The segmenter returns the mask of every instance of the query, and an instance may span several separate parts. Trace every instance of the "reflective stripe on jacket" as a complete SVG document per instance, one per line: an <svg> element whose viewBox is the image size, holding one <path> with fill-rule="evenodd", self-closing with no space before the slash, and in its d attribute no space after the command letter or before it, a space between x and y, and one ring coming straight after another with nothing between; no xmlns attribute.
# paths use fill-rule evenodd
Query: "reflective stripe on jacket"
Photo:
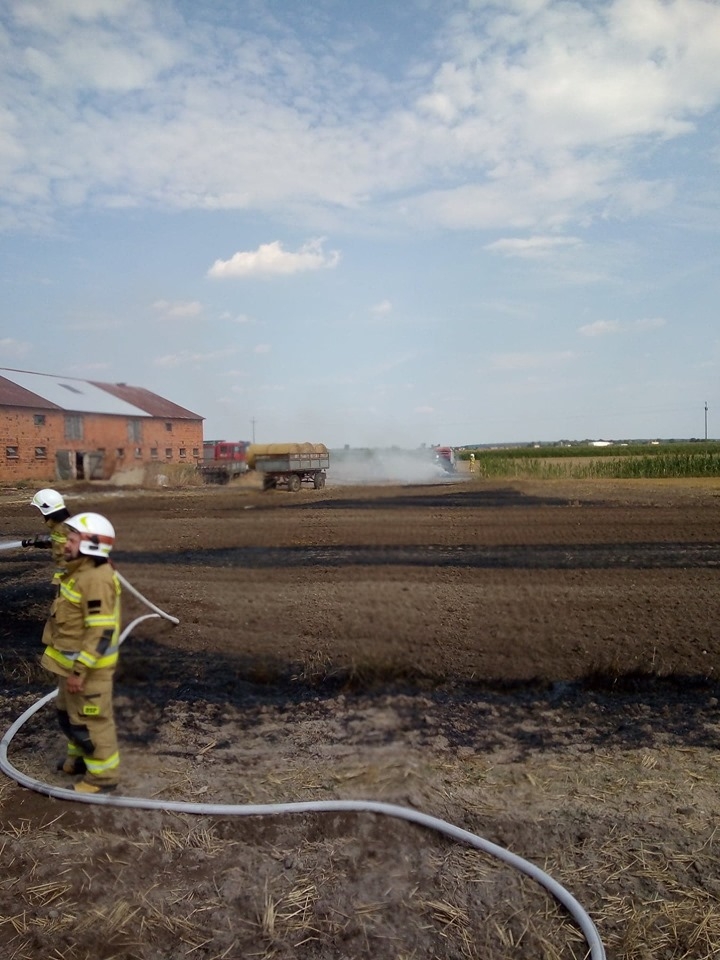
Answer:
<svg viewBox="0 0 720 960"><path fill-rule="evenodd" d="M43 666L55 673L65 675L71 672L83 673L87 670L115 667L118 657L120 626L120 600L121 588L117 577L109 563L96 565L94 559L83 555L81 559L70 562L59 582L59 592L52 605L50 615L43 634L43 641L46 645Z"/></svg>
<svg viewBox="0 0 720 960"><path fill-rule="evenodd" d="M52 580L54 584L58 585L60 580L67 568L67 562L64 556L64 548L67 541L67 537L68 529L64 522L54 520L47 518L45 522L50 531L52 557L55 567Z"/></svg>

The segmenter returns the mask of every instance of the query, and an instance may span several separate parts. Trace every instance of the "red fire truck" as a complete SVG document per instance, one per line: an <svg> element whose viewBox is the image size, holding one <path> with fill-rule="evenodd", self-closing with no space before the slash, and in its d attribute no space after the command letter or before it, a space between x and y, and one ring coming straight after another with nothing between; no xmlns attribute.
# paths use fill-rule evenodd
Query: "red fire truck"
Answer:
<svg viewBox="0 0 720 960"><path fill-rule="evenodd" d="M456 473L456 462L453 448L448 446L434 446L435 462L447 472L452 473Z"/></svg>
<svg viewBox="0 0 720 960"><path fill-rule="evenodd" d="M211 440L203 442L203 462L197 466L207 483L213 483L226 484L234 477L242 475L248 470L246 453L251 441L218 441Z"/></svg>

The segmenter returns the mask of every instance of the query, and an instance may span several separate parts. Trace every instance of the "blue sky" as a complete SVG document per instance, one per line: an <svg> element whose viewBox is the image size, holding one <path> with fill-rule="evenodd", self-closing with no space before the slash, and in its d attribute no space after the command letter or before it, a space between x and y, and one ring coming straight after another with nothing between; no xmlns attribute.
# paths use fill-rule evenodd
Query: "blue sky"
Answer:
<svg viewBox="0 0 720 960"><path fill-rule="evenodd" d="M9 0L0 11L0 366L144 386L206 417L205 437L276 442L291 440L370 446L703 436L707 401L709 437L720 437L720 4L706 0L501 0L312 0Z"/></svg>

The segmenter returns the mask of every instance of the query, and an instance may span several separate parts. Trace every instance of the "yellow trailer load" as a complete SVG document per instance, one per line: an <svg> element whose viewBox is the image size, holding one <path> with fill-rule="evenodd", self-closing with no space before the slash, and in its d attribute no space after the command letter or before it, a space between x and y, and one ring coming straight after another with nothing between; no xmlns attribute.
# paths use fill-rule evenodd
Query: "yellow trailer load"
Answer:
<svg viewBox="0 0 720 960"><path fill-rule="evenodd" d="M246 451L246 463L251 470L256 468L255 462L258 457L265 461L269 458L284 458L291 459L321 457L328 457L328 451L326 445L305 442L301 443L250 444Z"/></svg>

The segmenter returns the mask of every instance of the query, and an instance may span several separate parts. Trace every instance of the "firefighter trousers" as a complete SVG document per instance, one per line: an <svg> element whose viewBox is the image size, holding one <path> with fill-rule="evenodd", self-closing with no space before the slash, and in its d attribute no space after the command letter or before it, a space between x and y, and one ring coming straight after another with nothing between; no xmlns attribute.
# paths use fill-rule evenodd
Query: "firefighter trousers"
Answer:
<svg viewBox="0 0 720 960"><path fill-rule="evenodd" d="M70 761L81 757L85 762L86 770L84 780L102 786L117 784L119 772L119 754L113 708L113 669L96 669L87 672L82 693L76 694L68 693L65 677L57 677L58 683L57 708L59 726L67 738L67 757Z"/></svg>

